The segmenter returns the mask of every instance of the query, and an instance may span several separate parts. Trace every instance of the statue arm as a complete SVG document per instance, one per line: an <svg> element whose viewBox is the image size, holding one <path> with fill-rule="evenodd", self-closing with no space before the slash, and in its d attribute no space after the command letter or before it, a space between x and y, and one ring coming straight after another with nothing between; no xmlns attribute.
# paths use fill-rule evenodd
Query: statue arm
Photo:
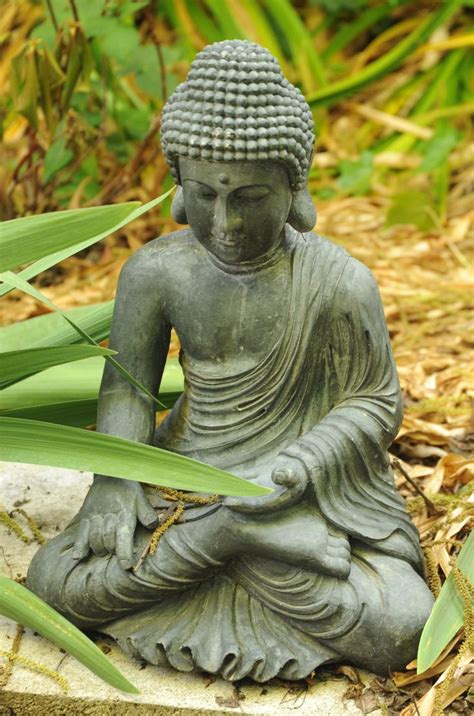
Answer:
<svg viewBox="0 0 474 716"><path fill-rule="evenodd" d="M329 523L358 540L405 559L419 569L421 562L416 530L405 512L403 501L396 491L387 450L398 432L402 417L402 399L378 288L371 273L358 262L349 287L344 290L340 301L336 297L323 354L319 354L324 365L322 385L327 386L327 411L322 419L282 452L281 456L298 462L304 467L316 502Z"/></svg>
<svg viewBox="0 0 474 716"><path fill-rule="evenodd" d="M122 270L118 286L111 331L110 346L117 351L116 359L153 395L157 394L168 352L170 333L170 325L164 311L160 288L160 271L152 257L148 257L146 248L130 258ZM124 568L132 567L133 536L138 522L147 528L156 525L156 514L146 498L140 483L95 474L93 483L81 509L71 524L76 528L74 557L79 560L85 558L91 551L100 556L115 552ZM111 364L106 363L99 396L97 431L142 443L150 443L154 433L156 404L145 394L130 384Z"/></svg>
<svg viewBox="0 0 474 716"><path fill-rule="evenodd" d="M333 303L324 348L318 355L323 364L323 370L317 372L324 381L326 412L323 418L306 433L283 451L284 454L300 458L309 469L312 462L324 463L329 457L331 443L342 440L359 446L362 451L364 441L369 440L371 446L386 451L397 434L402 418L402 401L399 383L378 288L370 270L355 261L356 267L351 283ZM370 461L372 453L365 451L365 460ZM327 447L316 457L317 448L323 446Z"/></svg>
<svg viewBox="0 0 474 716"><path fill-rule="evenodd" d="M344 533L372 543L389 538L397 529L405 532L407 539L396 537L399 541L412 543L407 549L413 554L414 535L400 497L396 493L389 465L387 450L398 430L402 414L401 395L378 289L372 274L362 265L352 259L348 265L347 275L341 278L338 290L318 315L323 317L325 328L318 317L312 331L317 345L315 350L307 349L317 362L314 366L314 400L324 407L318 411L324 415L300 437L280 452L275 463L272 478L277 483L273 494L262 498L248 498L239 502L231 497L229 506L242 512L268 512L278 510L305 499L316 502L329 523ZM309 361L304 369L312 370ZM324 344L319 343L324 334Z"/></svg>
<svg viewBox="0 0 474 716"><path fill-rule="evenodd" d="M170 333L170 324L164 312L160 295L159 270L146 257L145 252L138 252L123 266L118 285L109 346L118 352L116 358L153 396L158 393L169 347ZM100 390L97 426L97 431L144 443L150 443L154 433L156 404L145 394L135 387L110 364L106 363Z"/></svg>

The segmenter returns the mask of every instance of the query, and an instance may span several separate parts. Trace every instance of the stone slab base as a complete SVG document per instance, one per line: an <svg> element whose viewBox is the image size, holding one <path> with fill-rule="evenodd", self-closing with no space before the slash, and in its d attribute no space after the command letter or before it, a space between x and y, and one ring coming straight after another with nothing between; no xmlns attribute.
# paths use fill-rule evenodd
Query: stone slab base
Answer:
<svg viewBox="0 0 474 716"><path fill-rule="evenodd" d="M176 716L192 714L202 716L228 713L273 716L355 716L362 713L352 700L343 699L349 683L345 680L327 680L303 689L300 684L290 687L245 683L238 687L221 679L198 673L183 673L133 662L124 655L111 640L104 637L97 642L113 662L141 692L138 696L124 694L108 686L69 655L63 653L51 643L27 629L20 642L19 654L55 671L68 681L67 693L50 677L15 663L10 677L5 681L6 660L0 658L0 716L96 716L141 716L169 714ZM36 521L45 537L50 538L62 530L79 508L92 478L90 474L44 467L0 462L0 510L23 510ZM28 565L39 544L33 540L27 545L0 521L0 574L13 578L25 576ZM17 628L13 622L0 617L0 650L10 651ZM13 513L25 533L32 536L24 515ZM371 713L376 716L382 712L378 710Z"/></svg>

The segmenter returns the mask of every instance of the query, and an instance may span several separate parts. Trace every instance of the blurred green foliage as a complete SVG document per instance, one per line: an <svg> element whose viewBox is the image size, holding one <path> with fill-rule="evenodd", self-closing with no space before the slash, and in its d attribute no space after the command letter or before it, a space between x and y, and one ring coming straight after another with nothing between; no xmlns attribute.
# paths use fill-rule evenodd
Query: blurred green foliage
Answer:
<svg viewBox="0 0 474 716"><path fill-rule="evenodd" d="M407 0L297 0L105 0L6 0L7 12L0 22L0 36L11 48L10 91L0 98L0 118L4 142L0 185L0 215L4 218L40 211L133 198L145 200L170 187L159 144L159 118L164 101L183 78L196 52L208 43L227 38L247 38L265 45L278 58L287 77L301 88L313 108L318 136L317 152L332 155L326 164L316 158L309 185L316 198L367 193L381 180L396 196L408 181L422 182L425 175L433 185L431 209L443 218L453 163L450 158L468 136L472 94L472 56L468 55L472 39L467 10L471 3L460 0L423 0L415 7ZM426 130L424 135L390 125L390 117L402 117ZM353 102L382 111L382 119L357 116ZM22 21L28 25L25 41L15 48L15 24Z"/></svg>

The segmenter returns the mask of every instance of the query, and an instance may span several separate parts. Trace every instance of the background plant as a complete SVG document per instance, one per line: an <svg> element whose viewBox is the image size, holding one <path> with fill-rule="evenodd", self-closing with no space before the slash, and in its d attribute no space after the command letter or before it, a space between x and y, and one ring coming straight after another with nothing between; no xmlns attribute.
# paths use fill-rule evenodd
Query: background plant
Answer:
<svg viewBox="0 0 474 716"><path fill-rule="evenodd" d="M184 77L194 54L208 42L243 36L267 46L278 58L288 78L299 85L313 107L318 136L309 185L320 212L319 228L374 269L382 294L405 399L405 421L392 451L398 460L395 479L419 530L427 560L430 587L438 594L468 533L472 511L472 435L470 426L469 307L473 292L468 260L472 251L472 43L471 3L454 0L388 0L163 0L159 2L55 0L45 3L20 0L3 4L0 20L0 87L7 89L0 101L3 138L0 161L0 216L4 219L45 211L136 200L146 203L171 186L159 146L159 117L164 99ZM118 270L129 255L148 239L176 228L169 215L169 199L79 254L30 275L20 273L100 343L107 337ZM77 427L93 425L103 357L98 356L52 367L6 388L0 395L0 408L8 418L41 419ZM425 677L413 667L392 682L360 690L359 699L381 700L395 712L414 713L413 698L424 715L455 700L458 711L469 708L465 677L471 667L462 652L467 642L460 629ZM0 306L0 318L9 324L0 335L8 351L20 349L27 333L39 347L79 343L75 329L31 296L11 291ZM171 385L176 395L182 378L176 367ZM169 357L176 358L179 346L174 336Z"/></svg>

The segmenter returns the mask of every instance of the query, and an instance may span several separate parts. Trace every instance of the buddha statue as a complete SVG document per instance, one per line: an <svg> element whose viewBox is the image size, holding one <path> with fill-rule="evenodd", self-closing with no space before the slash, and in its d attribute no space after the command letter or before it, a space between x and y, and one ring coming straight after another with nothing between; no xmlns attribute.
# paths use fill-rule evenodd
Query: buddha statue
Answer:
<svg viewBox="0 0 474 716"><path fill-rule="evenodd" d="M415 656L420 633L432 607L432 597L424 581L422 557L417 534L396 491L387 451L402 421L401 395L378 289L370 271L340 247L311 232L317 218L306 186L314 142L312 113L301 92L285 79L277 62L265 48L238 40L213 43L198 54L185 80L165 105L162 121L162 148L178 188L172 206L176 221L190 226L147 243L126 262L119 279L110 343L122 363L152 394L158 392L173 326L179 336L185 391L163 422L156 428L154 403L107 363L100 391L97 431L157 446L221 468L274 490L261 497L193 501L162 535L154 554L145 550L158 519L173 509L170 495L140 484L96 475L80 511L64 532L39 549L28 571L28 586L81 628L110 634L126 651L153 664L169 665L181 671L203 670L233 681L248 676L260 683L277 676L287 679L303 678L323 663L346 662L382 674L404 667Z"/></svg>

